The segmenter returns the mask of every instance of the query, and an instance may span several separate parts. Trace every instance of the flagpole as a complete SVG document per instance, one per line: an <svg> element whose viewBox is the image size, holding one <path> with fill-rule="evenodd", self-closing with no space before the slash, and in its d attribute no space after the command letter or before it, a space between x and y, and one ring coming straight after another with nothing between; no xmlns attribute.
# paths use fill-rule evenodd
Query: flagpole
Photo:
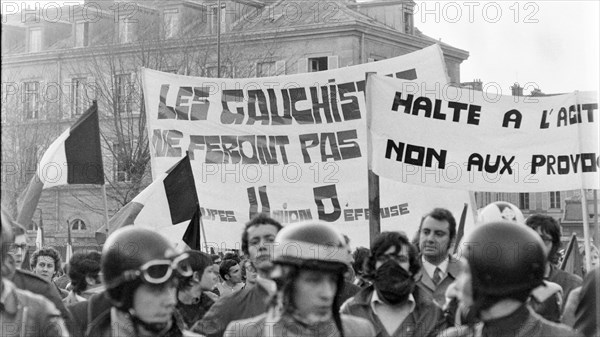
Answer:
<svg viewBox="0 0 600 337"><path fill-rule="evenodd" d="M369 242L373 242L376 236L380 234L381 230L380 201L380 187L379 176L372 171L372 155L373 151L372 148L373 144L371 132L372 112L370 90L368 86L368 80L371 75L376 74L376 72L367 72L365 75L366 101L367 111L367 148L368 168L367 172L368 184L369 218Z"/></svg>
<svg viewBox="0 0 600 337"><path fill-rule="evenodd" d="M205 247L206 252L209 253L209 250L206 237L205 231L202 218L202 215L200 214L199 220L201 231L201 237L205 238L204 239Z"/></svg>
<svg viewBox="0 0 600 337"><path fill-rule="evenodd" d="M478 209L476 200L475 193L474 191L469 191L469 199L471 206L471 212L472 210L474 224L478 225L477 221L478 221L477 211Z"/></svg>
<svg viewBox="0 0 600 337"><path fill-rule="evenodd" d="M581 188L582 196L582 215L584 234L584 236L585 262L584 260L586 270L589 271L591 270L591 254L590 243L589 220L588 203L587 199L586 190Z"/></svg>
<svg viewBox="0 0 600 337"><path fill-rule="evenodd" d="M104 184L102 184L102 191L104 207L104 213L106 226L106 230L107 238L110 232L109 224L108 207L107 202L106 185Z"/></svg>

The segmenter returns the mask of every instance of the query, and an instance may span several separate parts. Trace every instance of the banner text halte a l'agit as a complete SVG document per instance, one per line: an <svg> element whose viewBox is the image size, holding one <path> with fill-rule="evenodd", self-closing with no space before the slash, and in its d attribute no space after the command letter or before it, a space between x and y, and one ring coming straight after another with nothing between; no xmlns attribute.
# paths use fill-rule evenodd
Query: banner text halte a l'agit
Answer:
<svg viewBox="0 0 600 337"><path fill-rule="evenodd" d="M540 97L522 97L504 96L488 97L486 93L457 88L445 91L424 92L409 82L376 75L370 77L368 90L372 98L373 169L379 175L407 183L467 190L505 192L536 192L599 188L600 159L598 97L596 92L576 92L568 94Z"/></svg>

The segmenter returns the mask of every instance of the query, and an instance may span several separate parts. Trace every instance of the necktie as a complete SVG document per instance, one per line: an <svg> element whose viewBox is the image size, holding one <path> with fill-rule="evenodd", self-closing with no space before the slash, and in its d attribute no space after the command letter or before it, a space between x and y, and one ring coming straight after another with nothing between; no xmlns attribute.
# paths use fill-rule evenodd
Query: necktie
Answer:
<svg viewBox="0 0 600 337"><path fill-rule="evenodd" d="M435 285L439 284L441 280L441 271L439 267L436 267L435 271L434 272L433 278L432 280Z"/></svg>

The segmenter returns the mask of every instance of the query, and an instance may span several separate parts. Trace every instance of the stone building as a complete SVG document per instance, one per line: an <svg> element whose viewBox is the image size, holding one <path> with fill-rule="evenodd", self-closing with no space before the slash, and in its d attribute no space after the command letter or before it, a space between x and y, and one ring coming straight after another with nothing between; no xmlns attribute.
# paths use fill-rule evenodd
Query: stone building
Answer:
<svg viewBox="0 0 600 337"><path fill-rule="evenodd" d="M144 109L136 70L145 67L192 76L255 77L319 71L395 57L438 43L442 47L449 77L455 83L460 83L460 64L470 56L467 51L442 43L423 34L414 26L413 11L415 4L412 0L378 0L363 4L350 0L309 1L237 0L195 0L143 1L87 0L79 5L34 4L30 9L19 1L3 7L2 18L2 179L2 201L15 210L18 197L35 171L36 165L49 143L73 123L96 98L101 117L105 174L107 182L109 217L150 183L148 141L145 131ZM94 232L105 223L100 186L65 186L44 190L33 224L28 224L33 242L37 222L43 221L46 244L61 247L67 242L67 223L71 226L76 250L82 247L95 245ZM216 68L219 59L222 69Z"/></svg>

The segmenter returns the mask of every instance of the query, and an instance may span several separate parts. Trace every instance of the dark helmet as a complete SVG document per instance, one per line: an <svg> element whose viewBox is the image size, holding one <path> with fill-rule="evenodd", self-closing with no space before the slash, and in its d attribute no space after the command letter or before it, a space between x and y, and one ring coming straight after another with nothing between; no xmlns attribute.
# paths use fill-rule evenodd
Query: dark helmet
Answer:
<svg viewBox="0 0 600 337"><path fill-rule="evenodd" d="M335 229L330 225L319 222L303 222L285 226L277 235L275 241L278 244L275 246L273 263L277 265L287 265L305 269L324 270L342 274L346 271L351 260L350 254L346 248L344 237ZM277 277L276 273L272 276Z"/></svg>
<svg viewBox="0 0 600 337"><path fill-rule="evenodd" d="M484 224L475 228L465 241L466 248L464 255L470 266L475 303L478 301L476 294L495 298L510 297L516 295L522 295L527 296L530 291L543 283L546 259L543 248L543 244L538 234L530 228L505 221Z"/></svg>
<svg viewBox="0 0 600 337"><path fill-rule="evenodd" d="M279 231L275 239L276 245L274 250L273 269L270 277L278 283L278 289L283 295L283 303L293 303L292 294L295 287L295 280L301 269L306 269L329 272L338 275L337 288L332 308L333 319L342 337L344 336L339 310L341 303L341 296L344 285L344 273L347 269L351 261L351 256L346 246L344 237L329 224L311 221L288 225ZM284 309L293 311L293 306Z"/></svg>
<svg viewBox="0 0 600 337"><path fill-rule="evenodd" d="M117 230L107 238L102 252L101 269L103 274L103 278L108 294L114 305L120 308L127 309L131 308L132 295L133 291L141 284L142 280L133 273L138 270L146 263L155 260L165 260L170 256L176 254L174 248L169 241L158 233L143 228L132 226L128 226Z"/></svg>

